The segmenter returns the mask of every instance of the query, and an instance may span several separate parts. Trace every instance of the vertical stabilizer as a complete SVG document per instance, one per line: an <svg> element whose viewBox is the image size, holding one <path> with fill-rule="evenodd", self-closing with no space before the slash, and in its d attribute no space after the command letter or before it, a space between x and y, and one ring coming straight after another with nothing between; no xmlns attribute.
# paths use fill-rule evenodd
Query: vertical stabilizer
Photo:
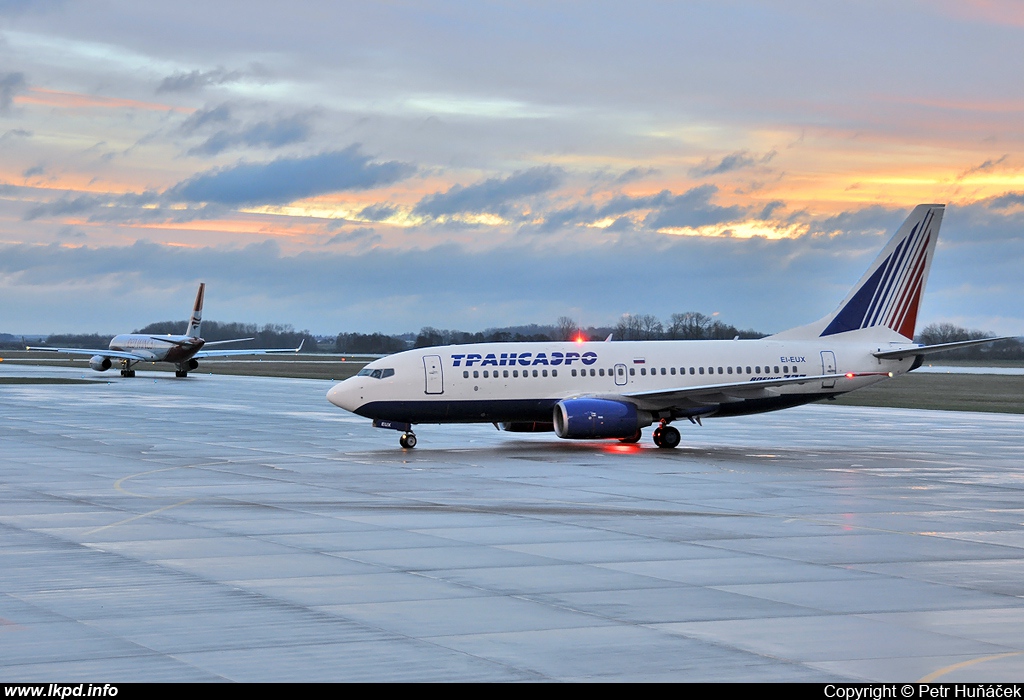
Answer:
<svg viewBox="0 0 1024 700"><path fill-rule="evenodd" d="M205 283L200 283L192 312L185 335L195 338L200 337L200 331L202 316L202 312L204 297Z"/></svg>
<svg viewBox="0 0 1024 700"><path fill-rule="evenodd" d="M913 338L920 301L930 269L945 205L937 204L923 204L916 207L858 283L833 313L814 323L777 334L772 337L806 339L829 336L872 328L886 328L907 339Z"/></svg>

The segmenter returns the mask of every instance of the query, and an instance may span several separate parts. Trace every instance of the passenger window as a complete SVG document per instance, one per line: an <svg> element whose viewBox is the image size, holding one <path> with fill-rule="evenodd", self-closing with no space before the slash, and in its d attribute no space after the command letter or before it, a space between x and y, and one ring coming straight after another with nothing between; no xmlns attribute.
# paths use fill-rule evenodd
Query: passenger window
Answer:
<svg viewBox="0 0 1024 700"><path fill-rule="evenodd" d="M756 374L760 374L761 373L761 369L760 366L756 366L755 368L755 372Z"/></svg>
<svg viewBox="0 0 1024 700"><path fill-rule="evenodd" d="M605 371L602 367L600 370L599 368L599 376L605 376Z"/></svg>
<svg viewBox="0 0 1024 700"><path fill-rule="evenodd" d="M665 376L667 374L666 369L666 368L662 367L660 370L661 375Z"/></svg>
<svg viewBox="0 0 1024 700"><path fill-rule="evenodd" d="M622 367L618 367L620 368L617 368L617 372L618 376L624 376L624 370Z"/></svg>
<svg viewBox="0 0 1024 700"><path fill-rule="evenodd" d="M483 378L489 378L489 374L488 370L484 370L483 373Z"/></svg>
<svg viewBox="0 0 1024 700"><path fill-rule="evenodd" d="M571 371L571 375L572 377L576 377L577 375L577 371L576 369L572 369Z"/></svg>
<svg viewBox="0 0 1024 700"><path fill-rule="evenodd" d="M504 378L508 378L509 376L509 371L507 370L503 370L503 376Z"/></svg>
<svg viewBox="0 0 1024 700"><path fill-rule="evenodd" d="M590 370L590 375L591 377L595 377L596 375L596 370L592 368Z"/></svg>
<svg viewBox="0 0 1024 700"><path fill-rule="evenodd" d="M635 368L631 367L629 370L630 377L631 376L635 376Z"/></svg>
<svg viewBox="0 0 1024 700"><path fill-rule="evenodd" d="M703 366L702 365L699 369L699 374L701 375L705 374L705 370Z"/></svg>
<svg viewBox="0 0 1024 700"><path fill-rule="evenodd" d="M468 370L464 370L463 374L464 378L469 378L469 372Z"/></svg>
<svg viewBox="0 0 1024 700"><path fill-rule="evenodd" d="M537 377L538 375L538 370L535 369L532 371L533 377Z"/></svg>
<svg viewBox="0 0 1024 700"><path fill-rule="evenodd" d="M779 366L775 366L774 368L774 372L775 374L779 374L780 373Z"/></svg>
<svg viewBox="0 0 1024 700"><path fill-rule="evenodd" d="M519 377L519 373L518 370L513 370L513 378L517 378Z"/></svg>
<svg viewBox="0 0 1024 700"><path fill-rule="evenodd" d="M542 370L542 375L543 377L547 377L548 376L548 372L545 368L545 370Z"/></svg>
<svg viewBox="0 0 1024 700"><path fill-rule="evenodd" d="M473 377L475 378L479 378L479 372L475 370L473 372Z"/></svg>
<svg viewBox="0 0 1024 700"><path fill-rule="evenodd" d="M731 366L727 368L727 372L728 374L732 374L733 373L733 369Z"/></svg>
<svg viewBox="0 0 1024 700"><path fill-rule="evenodd" d="M689 369L689 373L690 375L694 375L695 373L695 369L694 367L690 367Z"/></svg>
<svg viewBox="0 0 1024 700"><path fill-rule="evenodd" d="M748 365L746 368L746 374L752 374L750 365L749 367Z"/></svg>
<svg viewBox="0 0 1024 700"><path fill-rule="evenodd" d="M674 367L673 366L670 370L670 374L673 375L677 374L676 373L676 368Z"/></svg>
<svg viewBox="0 0 1024 700"><path fill-rule="evenodd" d="M552 370L551 373L552 377L557 377L557 370Z"/></svg>
<svg viewBox="0 0 1024 700"><path fill-rule="evenodd" d="M646 368L641 368L641 370L640 371L642 376L646 376L647 372L646 373Z"/></svg>

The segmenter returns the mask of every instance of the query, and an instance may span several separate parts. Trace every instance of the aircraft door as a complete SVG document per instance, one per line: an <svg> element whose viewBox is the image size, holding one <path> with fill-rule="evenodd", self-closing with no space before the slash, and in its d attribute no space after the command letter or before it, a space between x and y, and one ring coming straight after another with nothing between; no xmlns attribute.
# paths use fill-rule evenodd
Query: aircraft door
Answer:
<svg viewBox="0 0 1024 700"><path fill-rule="evenodd" d="M614 376L615 384L619 386L623 386L627 384L627 370L625 364L616 364L614 367Z"/></svg>
<svg viewBox="0 0 1024 700"><path fill-rule="evenodd" d="M425 374L425 394L443 394L443 376L441 362L441 357L437 355L428 355L423 357L423 361Z"/></svg>
<svg viewBox="0 0 1024 700"><path fill-rule="evenodd" d="M833 351L821 351L822 369L822 374L832 374L836 373L836 359ZM824 380L822 383L822 388L835 388L835 379L830 380Z"/></svg>

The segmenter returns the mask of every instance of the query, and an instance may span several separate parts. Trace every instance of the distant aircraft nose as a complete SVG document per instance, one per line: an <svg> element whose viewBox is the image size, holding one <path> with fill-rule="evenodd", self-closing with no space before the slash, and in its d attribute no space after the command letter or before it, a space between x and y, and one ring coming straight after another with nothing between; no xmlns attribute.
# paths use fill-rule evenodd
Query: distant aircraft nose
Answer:
<svg viewBox="0 0 1024 700"><path fill-rule="evenodd" d="M346 380L332 387L327 394L327 399L333 404L348 411L353 412L362 402L359 393L359 387L355 386L354 383Z"/></svg>

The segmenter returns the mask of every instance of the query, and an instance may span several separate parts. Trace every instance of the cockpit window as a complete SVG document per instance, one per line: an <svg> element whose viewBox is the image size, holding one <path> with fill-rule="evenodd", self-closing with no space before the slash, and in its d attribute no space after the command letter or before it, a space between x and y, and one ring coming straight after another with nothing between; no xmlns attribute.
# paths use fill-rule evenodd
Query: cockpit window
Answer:
<svg viewBox="0 0 1024 700"><path fill-rule="evenodd" d="M380 379L394 376L395 372L394 369L376 369L364 368L357 373L357 376L368 376L376 379Z"/></svg>

